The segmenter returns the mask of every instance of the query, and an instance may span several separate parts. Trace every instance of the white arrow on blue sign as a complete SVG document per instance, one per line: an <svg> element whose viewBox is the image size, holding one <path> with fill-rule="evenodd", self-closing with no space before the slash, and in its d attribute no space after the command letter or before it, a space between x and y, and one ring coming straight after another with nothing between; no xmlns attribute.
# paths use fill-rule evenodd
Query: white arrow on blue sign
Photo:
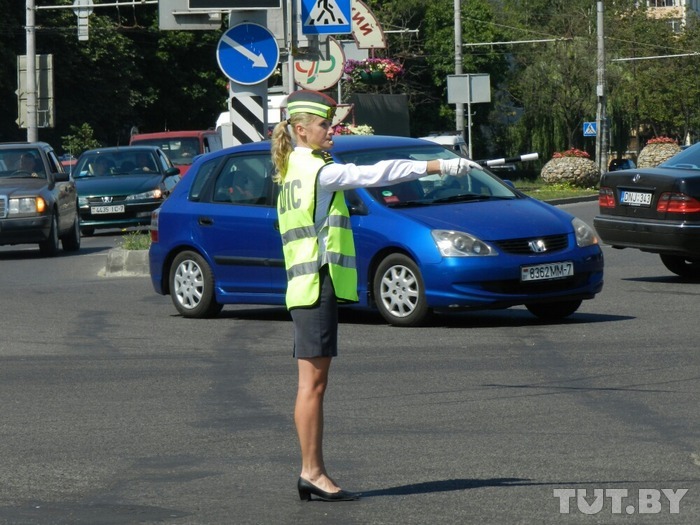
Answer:
<svg viewBox="0 0 700 525"><path fill-rule="evenodd" d="M302 33L308 35L333 34L352 33L351 22L351 0L301 0L301 9Z"/></svg>
<svg viewBox="0 0 700 525"><path fill-rule="evenodd" d="M273 33L263 26L252 23L242 23L230 28L223 34L218 43L216 55L219 66L225 75L234 82L244 85L251 85L258 84L266 80L275 70L279 61L280 54L278 45Z"/></svg>
<svg viewBox="0 0 700 525"><path fill-rule="evenodd" d="M597 135L597 123L595 122L584 122L583 127L583 133L584 137L598 136Z"/></svg>

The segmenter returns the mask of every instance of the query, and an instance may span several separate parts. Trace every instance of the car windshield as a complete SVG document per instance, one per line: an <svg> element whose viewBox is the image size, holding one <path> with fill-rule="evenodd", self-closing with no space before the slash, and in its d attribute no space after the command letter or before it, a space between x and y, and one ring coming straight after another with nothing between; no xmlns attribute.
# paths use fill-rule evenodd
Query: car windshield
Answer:
<svg viewBox="0 0 700 525"><path fill-rule="evenodd" d="M15 178L24 177L39 177L44 178L46 177L41 159L39 150L23 148L21 149L6 149L0 150L0 177L5 178L11 177Z"/></svg>
<svg viewBox="0 0 700 525"><path fill-rule="evenodd" d="M419 206L457 202L466 202L496 199L511 199L518 198L518 194L496 176L483 169L472 169L468 175L463 177L442 177L438 175L429 175L416 180L404 182L399 184L368 189L369 193L379 202L391 207L408 206ZM458 156L440 145L435 146L390 148L379 150L357 151L343 153L338 155L342 162L363 165L371 165L381 160L392 159L427 160L457 158Z"/></svg>
<svg viewBox="0 0 700 525"><path fill-rule="evenodd" d="M659 165L659 167L670 168L685 169L700 170L700 144L697 144L682 151Z"/></svg>
<svg viewBox="0 0 700 525"><path fill-rule="evenodd" d="M174 165L191 165L194 157L199 154L199 143L198 139L194 137L190 138L185 138L180 137L176 138L146 139L135 141L133 144L157 146L165 153Z"/></svg>
<svg viewBox="0 0 700 525"><path fill-rule="evenodd" d="M157 160L151 151L138 150L129 148L129 150L110 152L102 152L86 153L81 156L73 172L75 177L102 177L120 175L154 173L158 173Z"/></svg>

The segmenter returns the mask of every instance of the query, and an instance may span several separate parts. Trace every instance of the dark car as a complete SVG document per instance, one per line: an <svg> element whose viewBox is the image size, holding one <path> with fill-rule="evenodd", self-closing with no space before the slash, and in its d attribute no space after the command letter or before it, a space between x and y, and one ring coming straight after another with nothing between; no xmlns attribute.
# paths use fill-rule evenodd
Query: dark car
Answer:
<svg viewBox="0 0 700 525"><path fill-rule="evenodd" d="M485 169L475 169L465 178L430 176L392 186L346 191L356 243L360 307L376 308L389 323L401 326L420 325L432 311L501 308L524 304L536 317L563 318L575 312L583 300L593 298L603 287L603 256L592 227L560 209L523 195ZM241 303L283 305L287 283L276 209L277 186L274 182L269 142L256 142L208 154L199 158L155 215L151 225L150 272L155 291L170 295L177 310L185 317L207 317L217 314L224 304ZM372 164L382 159L401 158L420 160L458 157L456 153L432 142L402 137L364 136L338 136L331 152L338 162Z"/></svg>
<svg viewBox="0 0 700 525"><path fill-rule="evenodd" d="M610 161L608 169L610 171L615 171L627 169L632 169L636 168L636 165L632 159L618 158Z"/></svg>
<svg viewBox="0 0 700 525"><path fill-rule="evenodd" d="M149 225L151 220L151 212L160 206L180 179L179 171L159 148L151 146L125 146L88 150L81 155L73 170L78 192L82 231L86 235L90 235L98 228L120 228Z"/></svg>
<svg viewBox="0 0 700 525"><path fill-rule="evenodd" d="M672 157L654 168L632 169L607 173L601 178L599 194L599 215L594 218L594 225L602 240L616 248L635 248L647 252L659 254L664 265L672 272L684 277L700 278L700 144L696 144Z"/></svg>
<svg viewBox="0 0 700 525"><path fill-rule="evenodd" d="M38 243L41 254L48 256L57 255L60 241L65 251L77 251L80 247L80 231L77 207L77 193L75 183L69 174L65 172L51 146L42 142L28 143L0 143L0 245L10 245Z"/></svg>

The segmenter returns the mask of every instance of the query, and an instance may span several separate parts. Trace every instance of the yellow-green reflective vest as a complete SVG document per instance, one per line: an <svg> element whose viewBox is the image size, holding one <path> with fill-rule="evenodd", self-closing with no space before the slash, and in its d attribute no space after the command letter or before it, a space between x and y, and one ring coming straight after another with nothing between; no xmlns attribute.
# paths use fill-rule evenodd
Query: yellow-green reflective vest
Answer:
<svg viewBox="0 0 700 525"><path fill-rule="evenodd" d="M315 226L317 178L322 166L332 161L326 152L293 151L289 159L288 168L278 197L277 208L288 282L286 297L287 309L310 306L317 304L320 294L320 268L327 263L337 299L341 302L357 302L357 274L355 266L355 250L349 215L342 190L335 192L325 219L319 226ZM321 256L319 248L319 234L325 227L327 231L326 252Z"/></svg>

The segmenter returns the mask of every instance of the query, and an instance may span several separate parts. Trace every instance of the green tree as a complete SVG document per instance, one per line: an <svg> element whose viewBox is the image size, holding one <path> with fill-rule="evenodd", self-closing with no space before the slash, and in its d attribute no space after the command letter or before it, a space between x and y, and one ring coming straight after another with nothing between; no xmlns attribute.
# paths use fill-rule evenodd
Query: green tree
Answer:
<svg viewBox="0 0 700 525"><path fill-rule="evenodd" d="M585 0L528 2L538 7L534 10L520 9L522 2L509 1L505 10L507 23L511 29L509 35L515 40L542 40L531 44L521 45L513 49L512 66L506 89L515 108L519 108L522 116L515 124L511 135L519 151L538 151L544 160L549 158L554 151L574 147L585 149L586 145L580 132L583 122L595 114L596 55L595 24L595 5Z"/></svg>
<svg viewBox="0 0 700 525"><path fill-rule="evenodd" d="M81 126L70 126L70 134L63 137L61 146L63 151L71 154L76 157L86 150L100 147L101 145L94 137L94 132L90 125L84 122Z"/></svg>
<svg viewBox="0 0 700 525"><path fill-rule="evenodd" d="M26 132L18 127L15 121L18 116L17 96L15 92L17 88L17 57L19 48L24 49L25 32L23 28L24 22L24 11L17 0L0 0L0 47L0 100L4 101L0 105L0 141L26 140Z"/></svg>

